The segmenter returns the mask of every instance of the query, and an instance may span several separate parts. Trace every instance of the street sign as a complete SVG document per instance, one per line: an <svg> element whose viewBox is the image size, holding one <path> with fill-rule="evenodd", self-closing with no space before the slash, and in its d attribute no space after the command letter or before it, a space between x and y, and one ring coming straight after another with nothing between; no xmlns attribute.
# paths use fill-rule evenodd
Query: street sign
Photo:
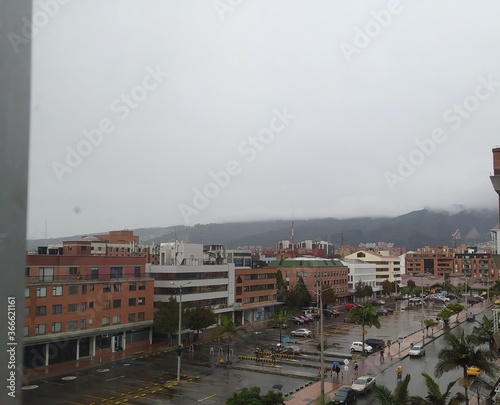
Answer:
<svg viewBox="0 0 500 405"><path fill-rule="evenodd" d="M347 359L348 358L344 359L343 363L347 366L349 364L349 360Z"/></svg>
<svg viewBox="0 0 500 405"><path fill-rule="evenodd" d="M344 365L344 370L347 372L349 369L350 368L346 365L345 367Z"/></svg>

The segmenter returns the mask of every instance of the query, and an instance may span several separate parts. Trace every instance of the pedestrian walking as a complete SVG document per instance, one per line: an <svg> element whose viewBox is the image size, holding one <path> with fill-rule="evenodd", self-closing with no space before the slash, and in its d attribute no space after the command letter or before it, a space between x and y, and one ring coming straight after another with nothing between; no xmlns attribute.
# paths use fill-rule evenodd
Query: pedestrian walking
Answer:
<svg viewBox="0 0 500 405"><path fill-rule="evenodd" d="M335 371L337 375L337 381L339 377L339 374L341 370L339 366L336 366L335 369Z"/></svg>
<svg viewBox="0 0 500 405"><path fill-rule="evenodd" d="M402 366L398 366L396 371L397 373L397 380L401 380L402 378Z"/></svg>
<svg viewBox="0 0 500 405"><path fill-rule="evenodd" d="M384 357L384 350L383 348L380 352L380 363L383 364L385 360Z"/></svg>
<svg viewBox="0 0 500 405"><path fill-rule="evenodd" d="M357 361L355 361L354 364L354 370L356 374L358 371L359 366L358 365Z"/></svg>

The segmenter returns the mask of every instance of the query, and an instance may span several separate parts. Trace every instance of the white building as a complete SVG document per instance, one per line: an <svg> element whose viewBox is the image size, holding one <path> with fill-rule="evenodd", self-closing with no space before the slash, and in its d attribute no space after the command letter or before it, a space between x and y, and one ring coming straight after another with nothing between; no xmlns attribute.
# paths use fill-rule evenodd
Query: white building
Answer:
<svg viewBox="0 0 500 405"><path fill-rule="evenodd" d="M360 282L371 287L374 293L381 291L381 287L377 285L376 272L376 266L373 264L364 262L358 259L346 259L341 260L344 265L348 267L349 271L348 280L348 288L350 292L355 292L356 285Z"/></svg>

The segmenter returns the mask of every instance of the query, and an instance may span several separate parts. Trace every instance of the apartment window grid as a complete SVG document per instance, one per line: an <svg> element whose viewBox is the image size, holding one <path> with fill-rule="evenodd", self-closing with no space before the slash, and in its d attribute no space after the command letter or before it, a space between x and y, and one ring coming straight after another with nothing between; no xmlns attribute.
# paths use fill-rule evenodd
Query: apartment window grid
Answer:
<svg viewBox="0 0 500 405"><path fill-rule="evenodd" d="M128 305L131 306L135 306L136 304L136 299L134 298L129 298Z"/></svg>
<svg viewBox="0 0 500 405"><path fill-rule="evenodd" d="M61 286L53 286L52 289L52 295L55 296L62 296L63 294L63 287Z"/></svg>
<svg viewBox="0 0 500 405"><path fill-rule="evenodd" d="M136 287L137 289L136 283L129 283L129 291L136 291Z"/></svg>
<svg viewBox="0 0 500 405"><path fill-rule="evenodd" d="M73 286L69 286L68 291L69 295L77 295L79 291L79 287L75 285Z"/></svg>
<svg viewBox="0 0 500 405"><path fill-rule="evenodd" d="M36 292L36 297L46 297L46 287L37 287Z"/></svg>
<svg viewBox="0 0 500 405"><path fill-rule="evenodd" d="M86 329L86 320L84 319L83 318L80 322L80 329Z"/></svg>
<svg viewBox="0 0 500 405"><path fill-rule="evenodd" d="M30 296L30 288L26 287L24 291L24 298L29 298Z"/></svg>
<svg viewBox="0 0 500 405"><path fill-rule="evenodd" d="M52 314L62 314L62 304L54 304L56 305L52 305Z"/></svg>
<svg viewBox="0 0 500 405"><path fill-rule="evenodd" d="M121 317L118 315L114 315L113 318L113 324L119 324L121 320Z"/></svg>
<svg viewBox="0 0 500 405"><path fill-rule="evenodd" d="M145 312L140 312L136 315L138 315L138 321L144 321L145 319Z"/></svg>
<svg viewBox="0 0 500 405"><path fill-rule="evenodd" d="M128 322L135 322L136 318L136 314L135 313L131 313L129 314L128 315Z"/></svg>
<svg viewBox="0 0 500 405"><path fill-rule="evenodd" d="M68 304L68 312L77 312L78 308L78 304L74 303L70 303L72 304Z"/></svg>
<svg viewBox="0 0 500 405"><path fill-rule="evenodd" d="M101 322L102 326L105 326L110 324L110 317L108 316L106 317L102 317Z"/></svg>
<svg viewBox="0 0 500 405"><path fill-rule="evenodd" d="M103 310L107 310L111 308L111 301L109 300L103 300L102 307Z"/></svg>
<svg viewBox="0 0 500 405"><path fill-rule="evenodd" d="M52 333L57 333L62 331L62 323L60 322L53 322L51 328Z"/></svg>
<svg viewBox="0 0 500 405"><path fill-rule="evenodd" d="M121 299L115 299L117 300L113 300L113 308L121 308Z"/></svg>
<svg viewBox="0 0 500 405"><path fill-rule="evenodd" d="M78 322L76 320L72 320L67 322L67 331L73 331L77 330Z"/></svg>
<svg viewBox="0 0 500 405"><path fill-rule="evenodd" d="M36 309L36 316L45 316L46 314L46 306L37 306Z"/></svg>

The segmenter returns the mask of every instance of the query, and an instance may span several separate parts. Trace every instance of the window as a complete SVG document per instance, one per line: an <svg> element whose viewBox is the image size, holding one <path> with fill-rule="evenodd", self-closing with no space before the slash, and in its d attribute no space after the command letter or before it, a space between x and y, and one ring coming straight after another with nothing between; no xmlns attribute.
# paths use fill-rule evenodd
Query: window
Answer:
<svg viewBox="0 0 500 405"><path fill-rule="evenodd" d="M113 324L119 324L120 322L120 316L116 315L114 316L113 317Z"/></svg>
<svg viewBox="0 0 500 405"><path fill-rule="evenodd" d="M53 286L52 289L52 295L55 296L62 296L63 290L62 286Z"/></svg>
<svg viewBox="0 0 500 405"><path fill-rule="evenodd" d="M55 304L57 305L52 305L52 314L62 314L62 304Z"/></svg>
<svg viewBox="0 0 500 405"><path fill-rule="evenodd" d="M46 314L46 306L37 306L36 309L36 316L45 316Z"/></svg>
<svg viewBox="0 0 500 405"><path fill-rule="evenodd" d="M39 281L53 281L54 279L54 269L52 268L48 268L40 267L39 270Z"/></svg>
<svg viewBox="0 0 500 405"><path fill-rule="evenodd" d="M24 292L24 296L25 298L29 298L30 296L30 288L25 288Z"/></svg>
<svg viewBox="0 0 500 405"><path fill-rule="evenodd" d="M98 279L99 277L99 271L97 267L92 267L91 270L91 279Z"/></svg>
<svg viewBox="0 0 500 405"><path fill-rule="evenodd" d="M120 308L121 306L121 299L115 299L117 300L113 300L113 308Z"/></svg>
<svg viewBox="0 0 500 405"><path fill-rule="evenodd" d="M136 314L134 313L132 313L128 315L128 322L135 322L136 318Z"/></svg>
<svg viewBox="0 0 500 405"><path fill-rule="evenodd" d="M145 297L139 297L137 303L138 301L138 305L145 305Z"/></svg>
<svg viewBox="0 0 500 405"><path fill-rule="evenodd" d="M114 283L113 286L113 291L116 292L120 292L121 290L121 283Z"/></svg>
<svg viewBox="0 0 500 405"><path fill-rule="evenodd" d="M87 293L87 285L82 285L82 295L88 294Z"/></svg>
<svg viewBox="0 0 500 405"><path fill-rule="evenodd" d="M81 251L86 251L86 247L88 246L81 246Z"/></svg>
<svg viewBox="0 0 500 405"><path fill-rule="evenodd" d="M102 317L102 324L103 326L111 324L110 323L110 318L108 317Z"/></svg>
<svg viewBox="0 0 500 405"><path fill-rule="evenodd" d="M69 267L69 275L71 275L76 276L78 272L77 269L77 267Z"/></svg>
<svg viewBox="0 0 500 405"><path fill-rule="evenodd" d="M136 304L136 299L134 298L129 298L128 305L131 306L135 306Z"/></svg>
<svg viewBox="0 0 500 405"><path fill-rule="evenodd" d="M35 327L35 334L38 335L45 334L46 332L46 325L44 324L37 324Z"/></svg>
<svg viewBox="0 0 500 405"><path fill-rule="evenodd" d="M136 291L136 283L129 283L129 291Z"/></svg>
<svg viewBox="0 0 500 405"><path fill-rule="evenodd" d="M46 287L37 287L36 296L37 297L46 297Z"/></svg>
<svg viewBox="0 0 500 405"><path fill-rule="evenodd" d="M122 278L122 274L123 270L122 267L111 267L110 270L110 277L111 279Z"/></svg>
<svg viewBox="0 0 500 405"><path fill-rule="evenodd" d="M139 290L145 290L146 288L146 283L144 282L140 282L139 285Z"/></svg>
<svg viewBox="0 0 500 405"><path fill-rule="evenodd" d="M72 320L67 322L67 331L73 331L77 330L77 328L78 322L76 320Z"/></svg>
<svg viewBox="0 0 500 405"><path fill-rule="evenodd" d="M137 267L134 267L134 277L140 277L141 275L141 268L139 266L135 266Z"/></svg>
<svg viewBox="0 0 500 405"><path fill-rule="evenodd" d="M74 303L70 304L68 304L68 312L77 312L78 308L78 304Z"/></svg>
<svg viewBox="0 0 500 405"><path fill-rule="evenodd" d="M78 286L69 286L69 294L72 295L76 295L78 294L78 290L79 290Z"/></svg>
<svg viewBox="0 0 500 405"><path fill-rule="evenodd" d="M138 315L138 321L144 321L145 317L145 312L139 312Z"/></svg>
<svg viewBox="0 0 500 405"><path fill-rule="evenodd" d="M30 273L30 269L31 268L27 267L25 269L25 276L28 277L29 277Z"/></svg>
<svg viewBox="0 0 500 405"><path fill-rule="evenodd" d="M109 300L103 300L102 309L105 310L110 309L111 305L111 301Z"/></svg>
<svg viewBox="0 0 500 405"><path fill-rule="evenodd" d="M81 311L84 312L86 311L87 304L86 302L82 302L81 305Z"/></svg>
<svg viewBox="0 0 500 405"><path fill-rule="evenodd" d="M81 319L81 324L80 329L86 329L86 321L84 318L82 321Z"/></svg>
<svg viewBox="0 0 500 405"><path fill-rule="evenodd" d="M89 308L94 308L94 302L92 301L90 302L89 303Z"/></svg>
<svg viewBox="0 0 500 405"><path fill-rule="evenodd" d="M104 293L109 292L111 292L111 284L107 283L109 284L104 284L103 287L103 291Z"/></svg>
<svg viewBox="0 0 500 405"><path fill-rule="evenodd" d="M23 336L25 337L29 335L29 326L24 326L23 329Z"/></svg>
<svg viewBox="0 0 500 405"><path fill-rule="evenodd" d="M28 316L29 316L30 309L29 307L25 307L24 309L24 313L25 317Z"/></svg>
<svg viewBox="0 0 500 405"><path fill-rule="evenodd" d="M61 332L62 328L62 323L60 322L54 322L53 324L52 322L52 326L51 330L53 334L54 333Z"/></svg>

